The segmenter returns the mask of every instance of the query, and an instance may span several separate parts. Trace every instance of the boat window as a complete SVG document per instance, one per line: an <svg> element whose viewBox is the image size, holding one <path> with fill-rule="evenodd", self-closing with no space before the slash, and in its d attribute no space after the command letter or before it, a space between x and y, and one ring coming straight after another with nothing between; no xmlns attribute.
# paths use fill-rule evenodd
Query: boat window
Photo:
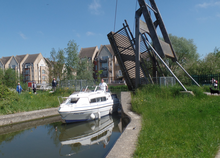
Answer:
<svg viewBox="0 0 220 158"><path fill-rule="evenodd" d="M106 101L106 97L101 97L97 98L94 98L90 100L90 104L91 103L99 102Z"/></svg>
<svg viewBox="0 0 220 158"><path fill-rule="evenodd" d="M95 97L94 99L91 99L90 103L95 103L96 101Z"/></svg>
<svg viewBox="0 0 220 158"><path fill-rule="evenodd" d="M106 101L106 97L102 97L101 100L102 101Z"/></svg>
<svg viewBox="0 0 220 158"><path fill-rule="evenodd" d="M97 102L101 102L101 98L97 98Z"/></svg>
<svg viewBox="0 0 220 158"><path fill-rule="evenodd" d="M70 103L78 103L76 102L80 99L78 98L71 98Z"/></svg>

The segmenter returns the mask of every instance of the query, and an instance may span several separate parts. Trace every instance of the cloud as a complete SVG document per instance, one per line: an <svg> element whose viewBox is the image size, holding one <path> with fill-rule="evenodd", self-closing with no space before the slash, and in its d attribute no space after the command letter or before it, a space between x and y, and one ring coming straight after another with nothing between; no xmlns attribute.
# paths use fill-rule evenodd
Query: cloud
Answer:
<svg viewBox="0 0 220 158"><path fill-rule="evenodd" d="M27 38L22 32L19 32L20 37L24 39L28 39Z"/></svg>
<svg viewBox="0 0 220 158"><path fill-rule="evenodd" d="M211 7L220 6L220 1L212 2L214 1L207 3L206 2L199 4L196 5L196 7L202 8L206 8Z"/></svg>
<svg viewBox="0 0 220 158"><path fill-rule="evenodd" d="M98 15L102 12L101 9L101 3L100 5L99 0L93 0L93 1L89 6L89 10L90 10L92 14Z"/></svg>
<svg viewBox="0 0 220 158"><path fill-rule="evenodd" d="M92 36L96 34L94 33L89 31L85 34L88 36Z"/></svg>

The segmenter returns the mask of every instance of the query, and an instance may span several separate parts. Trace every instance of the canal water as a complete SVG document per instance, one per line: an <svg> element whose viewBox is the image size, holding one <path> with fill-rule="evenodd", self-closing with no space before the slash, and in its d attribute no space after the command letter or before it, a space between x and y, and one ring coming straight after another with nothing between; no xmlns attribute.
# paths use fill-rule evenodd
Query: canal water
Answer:
<svg viewBox="0 0 220 158"><path fill-rule="evenodd" d="M3 158L57 158L62 157L87 158L101 158L106 157L109 152L112 148L124 129L120 114L115 114L113 115L109 115L104 117L99 120L77 123L67 124L63 122L60 116L56 116L22 123L13 125L0 127L0 157Z"/></svg>
<svg viewBox="0 0 220 158"><path fill-rule="evenodd" d="M120 119L120 115L109 115L97 120L87 122L68 124L63 123L60 116L49 118L42 120L36 120L33 122L27 122L25 123L2 127L0 129L0 158L46 158L53 157L51 158L66 157L81 157L85 158L88 157L101 158L105 157L112 148L115 143L121 134Z"/></svg>

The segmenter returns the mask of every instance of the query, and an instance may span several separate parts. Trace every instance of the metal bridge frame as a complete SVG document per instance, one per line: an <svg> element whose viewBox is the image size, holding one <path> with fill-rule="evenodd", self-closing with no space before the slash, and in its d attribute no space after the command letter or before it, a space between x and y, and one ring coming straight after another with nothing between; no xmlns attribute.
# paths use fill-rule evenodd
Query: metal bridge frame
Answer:
<svg viewBox="0 0 220 158"><path fill-rule="evenodd" d="M172 59L172 61L177 63L177 64L196 84L196 85L200 86L187 72L177 61L177 58L172 46L172 45L167 32L161 16L159 11L154 0L149 0L151 4L151 8L147 3L146 5L145 0L138 0L140 7L136 12L135 17L135 23L136 21L135 28L135 52L136 56L135 60L136 64L136 77L135 88L139 88L137 86L141 84L140 79L140 39L142 35L140 32L140 18L143 13L143 15L145 20L148 28L150 32L148 32L151 37L152 41L154 45L154 49L151 44L146 40L147 43L156 55L159 58L169 71L179 83L186 92L187 90L184 86L171 70L168 66L163 60L162 58L168 57ZM170 45L171 53L167 55L164 51L160 41L157 35L156 28L158 26L159 26L165 42L169 44ZM152 21L150 13L148 9L149 8L153 11L156 18L155 22Z"/></svg>

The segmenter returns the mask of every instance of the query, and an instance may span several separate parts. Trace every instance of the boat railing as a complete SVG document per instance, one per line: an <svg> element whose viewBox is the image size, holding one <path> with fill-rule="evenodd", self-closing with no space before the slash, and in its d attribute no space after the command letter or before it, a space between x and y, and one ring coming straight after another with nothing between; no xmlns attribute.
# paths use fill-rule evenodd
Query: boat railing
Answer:
<svg viewBox="0 0 220 158"><path fill-rule="evenodd" d="M88 86L85 87L87 88L82 87L80 91L81 92L86 92L88 88Z"/></svg>
<svg viewBox="0 0 220 158"><path fill-rule="evenodd" d="M94 92L96 91L98 86L96 86Z"/></svg>
<svg viewBox="0 0 220 158"><path fill-rule="evenodd" d="M65 102L67 98L66 97L58 96L58 101L60 106L63 102Z"/></svg>

